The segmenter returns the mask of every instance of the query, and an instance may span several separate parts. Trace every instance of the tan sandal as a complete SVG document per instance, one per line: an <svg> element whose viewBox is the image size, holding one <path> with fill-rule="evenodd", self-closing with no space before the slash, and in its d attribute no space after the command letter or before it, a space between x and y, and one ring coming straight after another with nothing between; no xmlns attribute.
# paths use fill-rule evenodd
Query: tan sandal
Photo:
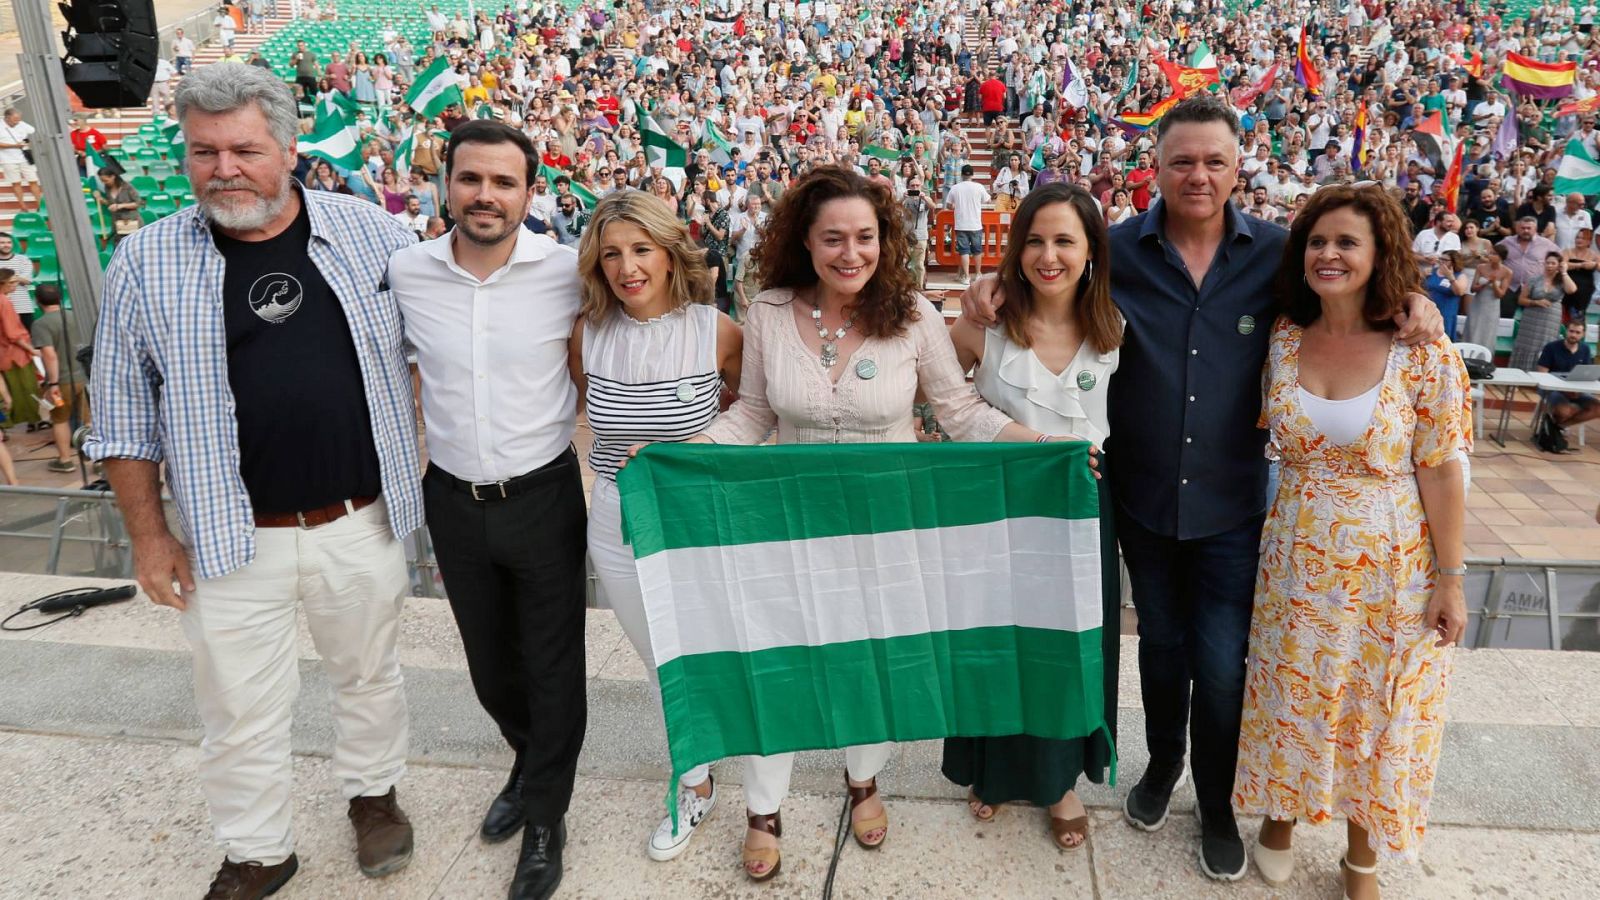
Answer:
<svg viewBox="0 0 1600 900"><path fill-rule="evenodd" d="M1067 819L1051 816L1049 826L1053 841L1062 850L1079 850L1086 844L1089 821L1088 815ZM1077 843L1067 843L1067 837L1078 837Z"/></svg>
<svg viewBox="0 0 1600 900"><path fill-rule="evenodd" d="M876 780L872 778L872 783L864 787L856 787L850 784L847 773L846 783L852 817L852 833L857 843L864 849L878 849L887 837L888 820L887 811L864 821L854 821L853 812L856 807L878 793ZM875 842L867 842L865 835L876 830L883 831Z"/></svg>
<svg viewBox="0 0 1600 900"><path fill-rule="evenodd" d="M969 789L967 804L971 813L976 820L984 823L993 822L1001 804L990 804L980 799L973 790ZM987 807L990 813L986 816L980 813L980 809Z"/></svg>
<svg viewBox="0 0 1600 900"><path fill-rule="evenodd" d="M775 876L781 868L781 850L776 847L752 848L746 845L742 851L742 863L747 876L752 882L763 882ZM750 830L764 832L781 839L781 812L768 815L747 815L747 823ZM752 869L754 864L761 864L765 866L765 870L758 872Z"/></svg>

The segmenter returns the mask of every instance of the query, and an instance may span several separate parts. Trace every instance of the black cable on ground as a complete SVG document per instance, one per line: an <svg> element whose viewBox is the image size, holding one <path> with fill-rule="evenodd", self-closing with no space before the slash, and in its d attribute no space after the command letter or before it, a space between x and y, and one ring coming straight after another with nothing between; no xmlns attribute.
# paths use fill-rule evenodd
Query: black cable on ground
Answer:
<svg viewBox="0 0 1600 900"><path fill-rule="evenodd" d="M64 619L81 616L91 607L129 600L136 594L136 589L132 584L117 588L85 587L61 591L28 602L0 621L0 630L14 632L33 630L55 624ZM59 612L58 616L39 623L18 627L11 626L10 621L30 611L37 611L44 615Z"/></svg>
<svg viewBox="0 0 1600 900"><path fill-rule="evenodd" d="M846 844L846 838L850 831L850 816L851 810L850 799L847 793L844 802L836 831L836 839L823 889L822 900L832 900L834 881L841 854Z"/></svg>

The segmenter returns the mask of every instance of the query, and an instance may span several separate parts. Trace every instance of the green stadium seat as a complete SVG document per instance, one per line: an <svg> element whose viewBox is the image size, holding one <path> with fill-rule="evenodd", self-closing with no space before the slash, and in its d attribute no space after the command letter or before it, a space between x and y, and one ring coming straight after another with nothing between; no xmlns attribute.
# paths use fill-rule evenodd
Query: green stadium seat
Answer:
<svg viewBox="0 0 1600 900"><path fill-rule="evenodd" d="M25 239L27 255L32 256L49 255L54 256L56 252L55 236L47 232L36 232Z"/></svg>
<svg viewBox="0 0 1600 900"><path fill-rule="evenodd" d="M175 167L170 163L165 161L161 161L149 167L146 174L155 179L160 183L164 183L166 179L177 174Z"/></svg>
<svg viewBox="0 0 1600 900"><path fill-rule="evenodd" d="M14 235L20 236L35 233L48 231L48 225L44 216L35 212L18 212L13 219L11 229Z"/></svg>
<svg viewBox="0 0 1600 900"><path fill-rule="evenodd" d="M137 175L128 180L130 184L141 196L148 194L157 192L161 190L161 182L151 175Z"/></svg>
<svg viewBox="0 0 1600 900"><path fill-rule="evenodd" d="M48 255L35 256L30 254L30 258L34 260L38 267L33 279L36 284L41 283L59 282L62 278L57 257L53 251Z"/></svg>
<svg viewBox="0 0 1600 900"><path fill-rule="evenodd" d="M163 192L159 192L145 197L145 209L152 211L159 217L163 217L174 212L179 208L176 199L170 194Z"/></svg>
<svg viewBox="0 0 1600 900"><path fill-rule="evenodd" d="M103 271L108 265L110 260L114 253L114 247L107 246L101 249L99 253L99 260Z"/></svg>
<svg viewBox="0 0 1600 900"><path fill-rule="evenodd" d="M140 214L142 222L147 225L156 221L159 217L147 207L140 210Z"/></svg>
<svg viewBox="0 0 1600 900"><path fill-rule="evenodd" d="M152 122L140 125L138 129L138 134L143 138L147 140L155 139L160 133L160 128Z"/></svg>
<svg viewBox="0 0 1600 900"><path fill-rule="evenodd" d="M162 179L162 189L172 194L188 193L192 193L192 185L187 175L175 174Z"/></svg>

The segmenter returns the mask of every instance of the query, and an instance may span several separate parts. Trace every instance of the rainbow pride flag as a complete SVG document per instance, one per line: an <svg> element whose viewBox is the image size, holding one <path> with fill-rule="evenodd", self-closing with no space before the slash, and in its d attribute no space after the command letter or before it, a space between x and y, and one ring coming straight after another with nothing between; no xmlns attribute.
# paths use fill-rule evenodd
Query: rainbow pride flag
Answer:
<svg viewBox="0 0 1600 900"><path fill-rule="evenodd" d="M1542 99L1554 99L1569 96L1573 90L1577 66L1576 62L1554 63L1544 63L1514 52L1508 52L1502 68L1501 87L1518 95Z"/></svg>

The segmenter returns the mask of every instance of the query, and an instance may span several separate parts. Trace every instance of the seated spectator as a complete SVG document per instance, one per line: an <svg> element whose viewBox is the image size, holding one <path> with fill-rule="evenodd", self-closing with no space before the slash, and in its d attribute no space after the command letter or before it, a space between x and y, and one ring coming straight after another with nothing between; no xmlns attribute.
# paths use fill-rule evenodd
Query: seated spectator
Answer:
<svg viewBox="0 0 1600 900"><path fill-rule="evenodd" d="M1545 345L1538 359L1536 372L1566 373L1581 365L1593 365L1595 356L1585 340L1585 323L1574 321L1566 324L1562 338ZM1552 418L1562 426L1582 423L1600 417L1600 400L1590 394L1544 390L1541 394Z"/></svg>

